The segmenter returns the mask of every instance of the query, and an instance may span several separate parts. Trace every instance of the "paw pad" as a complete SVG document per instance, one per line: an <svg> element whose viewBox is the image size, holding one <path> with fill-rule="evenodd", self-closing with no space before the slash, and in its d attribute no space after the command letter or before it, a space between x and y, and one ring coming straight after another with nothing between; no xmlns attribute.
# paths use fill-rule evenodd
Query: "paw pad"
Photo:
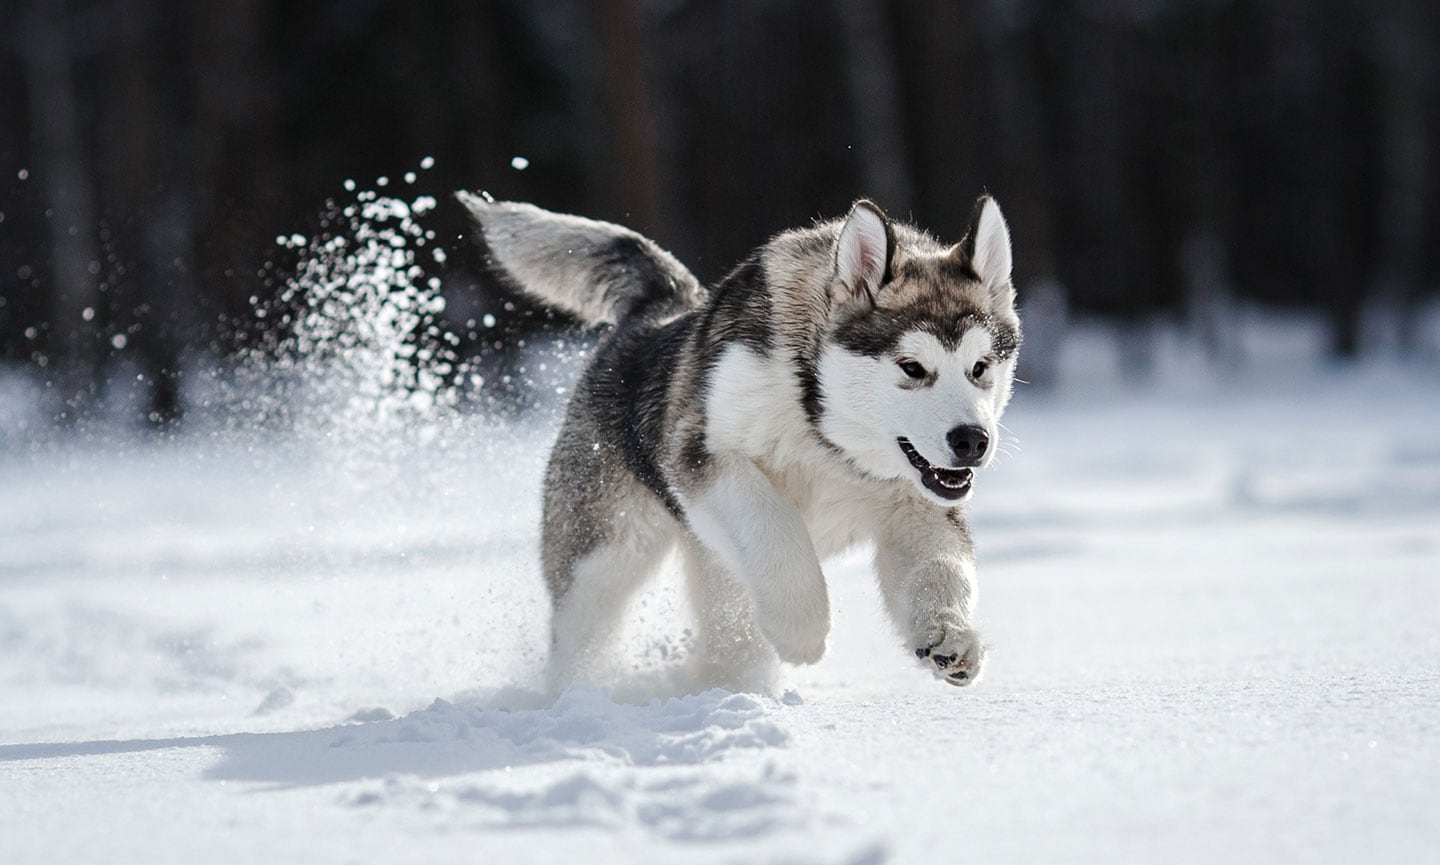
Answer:
<svg viewBox="0 0 1440 865"><path fill-rule="evenodd" d="M979 679L984 659L984 650L977 635L972 630L941 627L928 636L929 644L914 650L917 659L928 659L933 663L932 672L939 678L952 685L965 686ZM939 639L934 639L938 632Z"/></svg>
<svg viewBox="0 0 1440 865"><path fill-rule="evenodd" d="M959 655L955 653L946 655L938 654L932 655L932 650L940 644L936 643L926 647L918 648L915 651L917 658L923 659L929 656L938 668L943 669L953 665L957 660Z"/></svg>

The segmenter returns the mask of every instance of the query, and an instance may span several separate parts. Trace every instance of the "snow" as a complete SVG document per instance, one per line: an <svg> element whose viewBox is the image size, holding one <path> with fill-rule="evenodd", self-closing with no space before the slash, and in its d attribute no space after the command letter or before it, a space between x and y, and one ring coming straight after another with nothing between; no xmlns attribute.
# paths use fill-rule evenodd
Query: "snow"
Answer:
<svg viewBox="0 0 1440 865"><path fill-rule="evenodd" d="M905 652L884 621L863 550L829 565L835 620L828 656L814 668L792 669L778 694L696 693L683 676L686 613L670 577L642 600L620 648L627 661L610 688L578 684L553 701L537 692L547 616L536 560L539 478L552 427L542 419L503 424L471 418L432 440L369 450L338 428L311 438L197 428L170 441L61 440L4 450L0 466L0 859L8 863L371 862L395 861L880 863L885 862L1414 862L1434 854L1440 830L1440 383L1432 369L1271 364L1218 377L1181 375L1137 386L1104 375L1087 384L1074 357L1059 394L1020 391L1006 419L1019 446L979 478L971 515L980 551L980 623L992 649L985 679L967 690L938 683ZM1 416L22 417L31 392L12 381Z"/></svg>

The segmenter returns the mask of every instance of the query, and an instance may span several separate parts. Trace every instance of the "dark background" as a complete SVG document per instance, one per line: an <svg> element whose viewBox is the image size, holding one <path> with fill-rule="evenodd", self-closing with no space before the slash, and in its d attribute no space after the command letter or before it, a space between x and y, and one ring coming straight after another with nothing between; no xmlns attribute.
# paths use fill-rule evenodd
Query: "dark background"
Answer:
<svg viewBox="0 0 1440 865"><path fill-rule="evenodd" d="M183 377L217 364L256 335L251 299L273 297L292 263L275 236L313 230L326 201L351 177L365 189L436 159L413 189L441 196L463 187L626 223L656 238L709 281L776 230L840 213L859 195L956 240L977 193L996 194L1013 226L1019 291L1035 315L1107 317L1134 335L1134 366L1144 368L1146 328L1159 319L1185 326L1216 355L1233 350L1222 331L1236 304L1279 306L1322 316L1334 356L1368 352L1364 321L1389 322L1384 344L1403 353L1417 351L1417 312L1439 283L1440 15L1429 0L1357 2L1282 0L1137 0L968 2L767 0L315 0L2 0L0 19L0 363L37 373L61 416L72 419L103 403L117 363L140 368L154 384L141 415L163 424L185 412ZM507 312L469 242L457 206L446 197L431 219L451 257L443 279L452 310ZM501 327L501 352L538 319L521 307ZM1031 372L1044 380L1043 351Z"/></svg>

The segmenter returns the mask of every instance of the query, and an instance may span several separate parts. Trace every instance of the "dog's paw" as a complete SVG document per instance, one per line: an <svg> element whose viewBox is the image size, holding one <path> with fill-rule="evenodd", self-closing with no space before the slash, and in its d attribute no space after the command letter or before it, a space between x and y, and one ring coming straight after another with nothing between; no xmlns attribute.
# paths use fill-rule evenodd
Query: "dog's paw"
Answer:
<svg viewBox="0 0 1440 865"><path fill-rule="evenodd" d="M824 656L830 624L828 605L812 605L812 608L771 611L757 609L757 622L763 635L771 644L782 661L792 664L805 665L817 663Z"/></svg>
<svg viewBox="0 0 1440 865"><path fill-rule="evenodd" d="M923 643L914 649L916 655L923 663L927 663L938 678L957 686L969 685L978 680L983 670L985 650L978 632L968 627L948 623L936 625L925 634Z"/></svg>

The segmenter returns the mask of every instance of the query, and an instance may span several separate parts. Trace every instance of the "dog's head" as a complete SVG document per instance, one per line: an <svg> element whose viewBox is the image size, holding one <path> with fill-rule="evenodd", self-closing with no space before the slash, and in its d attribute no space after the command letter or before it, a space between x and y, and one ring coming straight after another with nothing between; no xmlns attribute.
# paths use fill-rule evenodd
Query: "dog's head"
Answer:
<svg viewBox="0 0 1440 865"><path fill-rule="evenodd" d="M1010 398L1021 327L1014 306L1009 231L996 202L983 195L977 202L964 240L948 248L909 228L894 225L875 204L862 200L853 206L840 229L834 245L830 330L822 345L816 372L824 409L818 420L822 434L865 471L881 477L909 478L935 504L952 505L969 495L974 469L988 465L997 451L1000 417Z"/></svg>

